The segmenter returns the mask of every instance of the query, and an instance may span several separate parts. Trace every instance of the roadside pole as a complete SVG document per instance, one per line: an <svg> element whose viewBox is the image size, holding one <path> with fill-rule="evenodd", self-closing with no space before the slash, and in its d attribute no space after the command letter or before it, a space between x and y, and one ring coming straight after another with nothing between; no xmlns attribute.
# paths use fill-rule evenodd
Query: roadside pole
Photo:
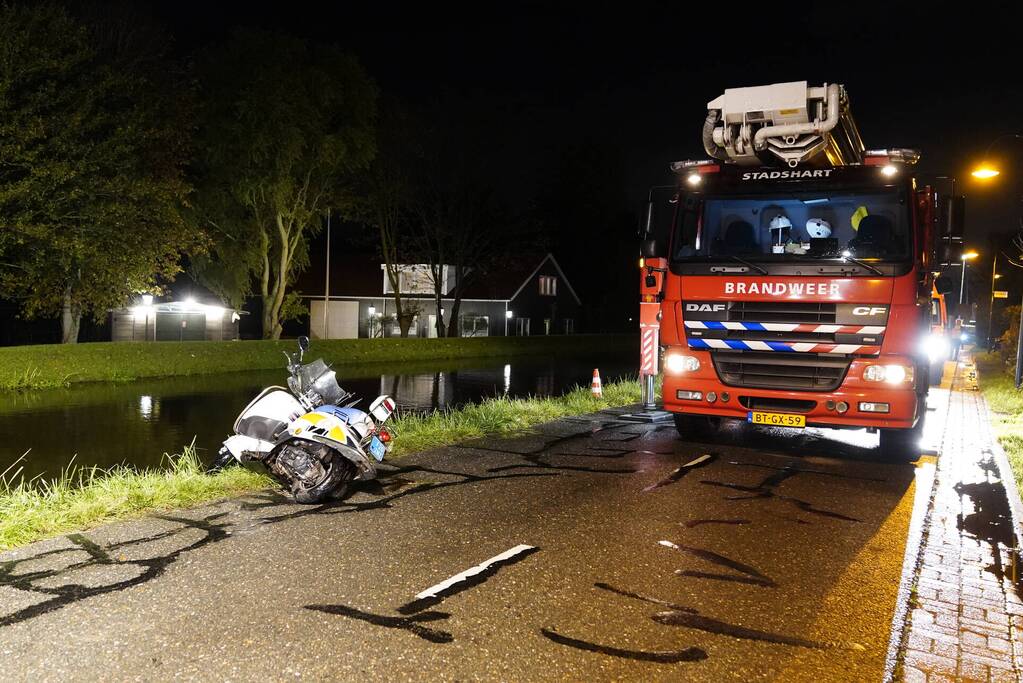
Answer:
<svg viewBox="0 0 1023 683"><path fill-rule="evenodd" d="M329 339L328 327L329 323L329 295L330 273L330 234L331 230L330 217L330 211L328 208L327 213L327 222L326 229L327 233L326 242L325 286L324 308L323 321L323 339Z"/></svg>
<svg viewBox="0 0 1023 683"><path fill-rule="evenodd" d="M1016 389L1019 389L1021 385L1021 380L1023 380L1023 298L1021 298L1020 329L1018 336L1015 375L1015 385Z"/></svg>
<svg viewBox="0 0 1023 683"><path fill-rule="evenodd" d="M639 320L640 324L640 374L643 408L647 410L657 410L655 394L655 379L659 369L659 340L661 293L664 272L667 264L664 258L650 258L641 262L641 296Z"/></svg>

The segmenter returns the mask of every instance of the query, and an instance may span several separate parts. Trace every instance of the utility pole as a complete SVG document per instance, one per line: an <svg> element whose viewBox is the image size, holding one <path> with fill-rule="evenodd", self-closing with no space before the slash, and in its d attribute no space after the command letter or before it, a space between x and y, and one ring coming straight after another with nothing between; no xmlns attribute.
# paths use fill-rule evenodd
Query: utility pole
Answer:
<svg viewBox="0 0 1023 683"><path fill-rule="evenodd" d="M999 253L996 249L992 266L991 289L990 295L988 320L986 340L986 346L990 352L992 345L991 335L992 325L993 309L995 281L997 277L996 272L996 266Z"/></svg>
<svg viewBox="0 0 1023 683"><path fill-rule="evenodd" d="M323 315L323 339L329 339L329 295L330 273L330 239L331 233L330 210L328 207L327 212L327 220L326 259L325 282L324 312Z"/></svg>

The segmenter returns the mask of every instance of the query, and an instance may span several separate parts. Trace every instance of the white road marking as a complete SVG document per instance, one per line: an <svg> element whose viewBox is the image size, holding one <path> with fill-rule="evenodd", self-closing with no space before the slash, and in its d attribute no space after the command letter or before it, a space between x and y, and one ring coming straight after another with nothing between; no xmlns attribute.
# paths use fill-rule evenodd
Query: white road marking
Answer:
<svg viewBox="0 0 1023 683"><path fill-rule="evenodd" d="M663 546L676 550L680 550L679 546L672 542L667 540L662 540L657 543Z"/></svg>
<svg viewBox="0 0 1023 683"><path fill-rule="evenodd" d="M416 600L434 597L456 583L463 581L485 571L494 564L508 560L524 552L534 549L534 546L520 544L473 567L451 577L415 595Z"/></svg>
<svg viewBox="0 0 1023 683"><path fill-rule="evenodd" d="M682 466L684 468L692 467L697 465L711 458L711 454L705 454L689 462Z"/></svg>

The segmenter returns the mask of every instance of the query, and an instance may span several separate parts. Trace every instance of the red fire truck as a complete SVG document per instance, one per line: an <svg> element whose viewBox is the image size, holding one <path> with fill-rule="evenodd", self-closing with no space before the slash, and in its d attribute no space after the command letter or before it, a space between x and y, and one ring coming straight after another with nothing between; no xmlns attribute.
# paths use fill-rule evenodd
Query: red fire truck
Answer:
<svg viewBox="0 0 1023 683"><path fill-rule="evenodd" d="M958 198L942 197L931 187L918 184L913 172L919 153L903 149L865 151L842 86L809 87L802 82L729 90L709 104L702 140L709 159L673 163L676 181L660 202L652 196L643 233L642 296L646 306L657 305L659 343L663 351L663 403L682 435L714 428L725 418L781 427L867 428L880 433L880 448L894 456L916 449L930 376L931 293L951 290L951 278L936 276L954 237L961 234Z"/></svg>

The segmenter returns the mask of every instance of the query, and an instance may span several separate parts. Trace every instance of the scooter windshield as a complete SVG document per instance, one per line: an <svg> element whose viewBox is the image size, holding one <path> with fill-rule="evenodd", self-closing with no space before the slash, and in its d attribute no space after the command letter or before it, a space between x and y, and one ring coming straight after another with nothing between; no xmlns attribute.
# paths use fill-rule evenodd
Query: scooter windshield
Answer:
<svg viewBox="0 0 1023 683"><path fill-rule="evenodd" d="M303 393L311 391L322 399L324 405L336 405L342 402L349 394L340 387L337 381L335 372L320 358L313 362L302 366L297 373L300 388Z"/></svg>

